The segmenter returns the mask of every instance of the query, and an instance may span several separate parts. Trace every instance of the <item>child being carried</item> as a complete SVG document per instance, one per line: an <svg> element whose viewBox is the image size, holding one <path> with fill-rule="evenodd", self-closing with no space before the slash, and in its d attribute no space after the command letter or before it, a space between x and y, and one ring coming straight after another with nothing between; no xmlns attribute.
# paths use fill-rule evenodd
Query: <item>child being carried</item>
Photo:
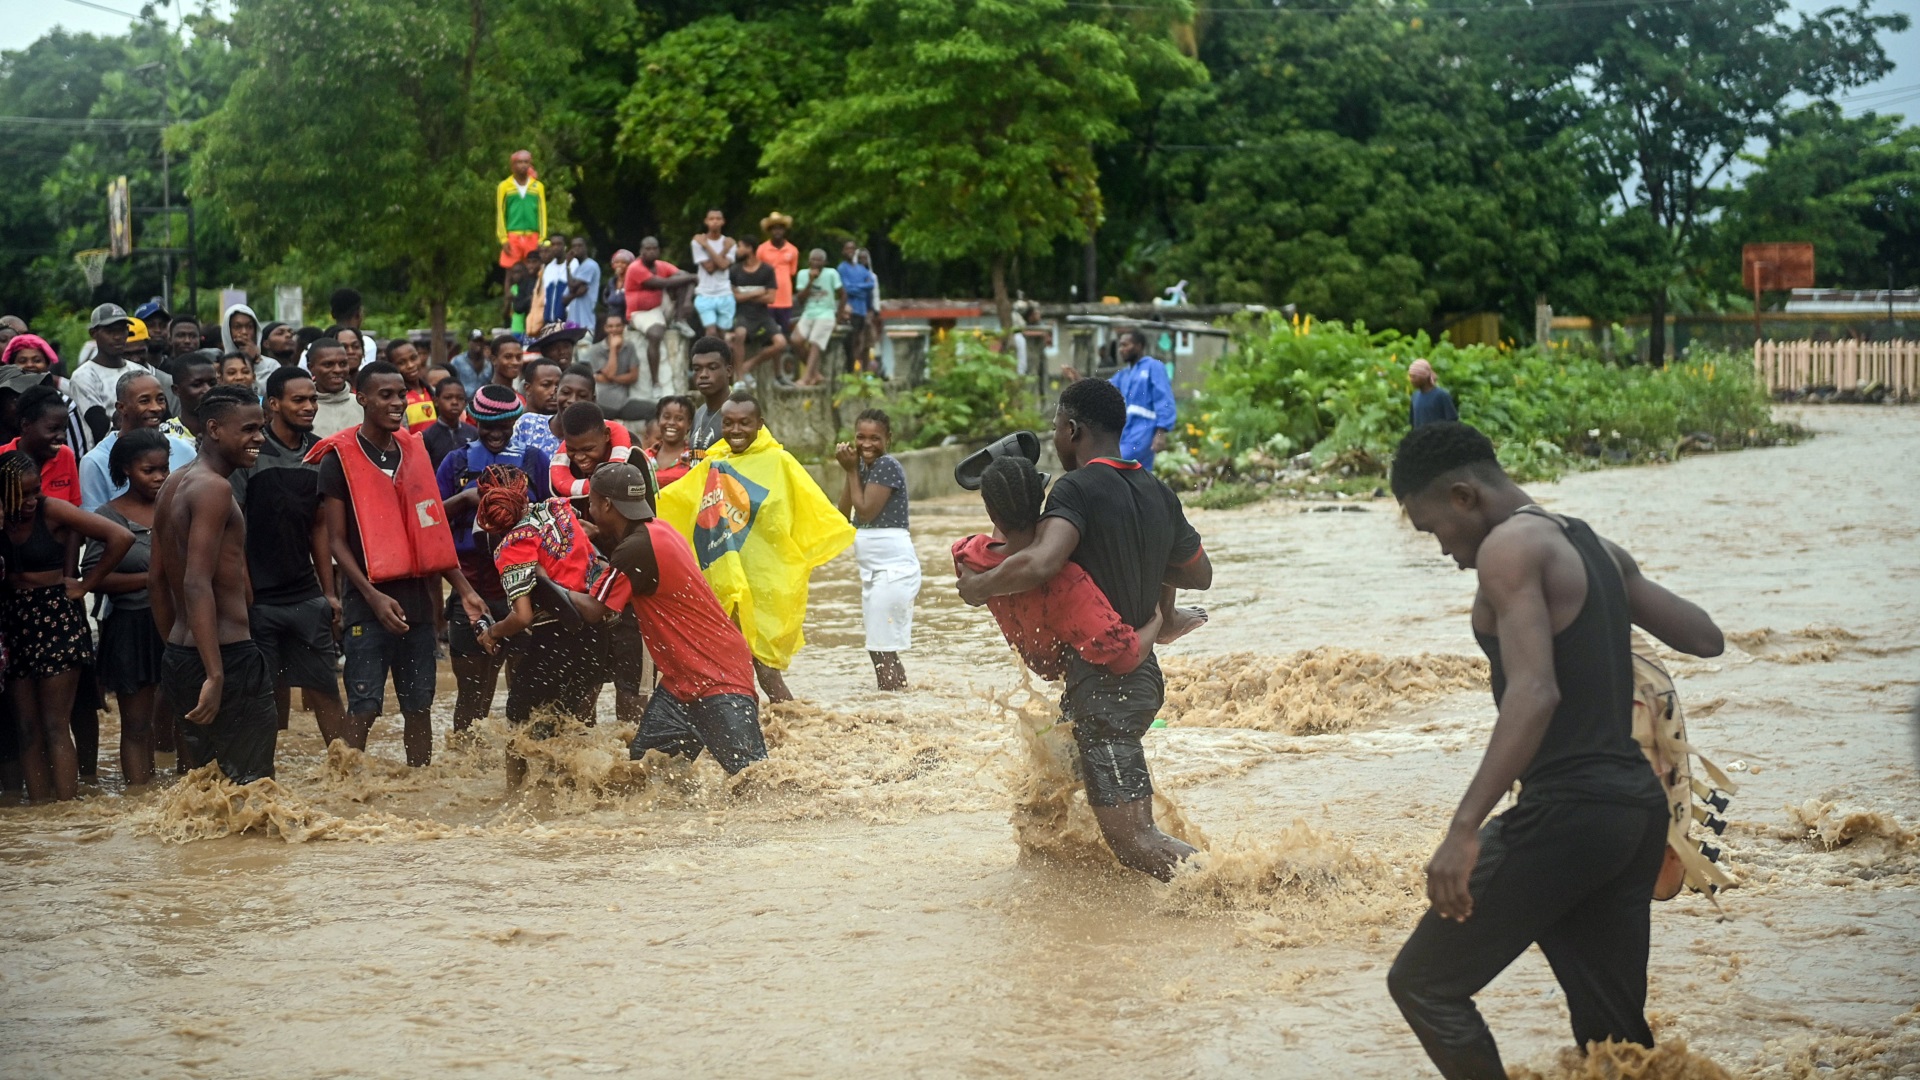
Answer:
<svg viewBox="0 0 1920 1080"><path fill-rule="evenodd" d="M1048 680L1058 680L1065 674L1068 648L1090 664L1118 674L1128 674L1146 660L1163 625L1164 606L1138 631L1126 624L1083 567L1071 562L1044 585L1026 592L990 598L986 603L1007 639L1029 669ZM985 572L1033 543L1044 504L1045 482L1032 463L1020 456L996 458L984 471L980 491L996 532L992 535L976 534L958 540L951 548L956 566Z"/></svg>

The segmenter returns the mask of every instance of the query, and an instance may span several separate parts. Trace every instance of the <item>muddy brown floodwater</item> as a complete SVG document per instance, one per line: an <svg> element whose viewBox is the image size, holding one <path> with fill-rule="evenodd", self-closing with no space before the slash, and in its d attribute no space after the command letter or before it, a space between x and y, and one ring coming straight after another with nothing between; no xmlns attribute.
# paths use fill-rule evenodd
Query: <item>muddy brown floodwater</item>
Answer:
<svg viewBox="0 0 1920 1080"><path fill-rule="evenodd" d="M730 783L711 763L682 769L627 763L611 720L538 747L536 795L505 798L498 729L412 773L386 720L370 754L324 753L305 714L283 742L280 780L243 793L206 779L126 796L112 776L75 806L0 807L0 1071L9 1076L711 1076L1404 1077L1432 1075L1385 993L1384 973L1421 906L1419 870L1476 763L1493 717L1466 618L1473 584L1383 501L1340 507L1278 503L1194 516L1217 566L1211 625L1165 653L1174 692L1148 747L1163 791L1162 820L1207 847L1198 870L1167 887L1112 869L1066 779L1045 699L1031 696L987 615L955 602L946 546L985 523L974 503L953 500L915 507L916 541L928 571L907 694L872 690L850 557L823 569L792 684L807 701L769 716L774 758ZM1576 477L1534 493L1623 543L1655 577L1705 604L1732 636L1725 657L1672 662L1696 741L1742 784L1724 841L1738 885L1716 906L1695 895L1655 906L1650 1012L1668 1048L1646 1076L1871 1077L1920 1076L1920 796L1909 712L1920 683L1920 410L1834 407L1795 414L1822 434L1805 444ZM1544 960L1530 951L1480 998L1510 1063L1564 1077L1565 1012Z"/></svg>

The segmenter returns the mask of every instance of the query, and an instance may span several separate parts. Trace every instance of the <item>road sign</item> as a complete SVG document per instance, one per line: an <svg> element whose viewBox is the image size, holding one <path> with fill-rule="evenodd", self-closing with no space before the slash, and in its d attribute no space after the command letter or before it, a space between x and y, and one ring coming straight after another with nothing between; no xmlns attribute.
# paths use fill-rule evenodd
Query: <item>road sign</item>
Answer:
<svg viewBox="0 0 1920 1080"><path fill-rule="evenodd" d="M1814 287L1814 246L1810 243L1760 243L1744 245L1742 255L1742 284L1751 292L1779 291Z"/></svg>

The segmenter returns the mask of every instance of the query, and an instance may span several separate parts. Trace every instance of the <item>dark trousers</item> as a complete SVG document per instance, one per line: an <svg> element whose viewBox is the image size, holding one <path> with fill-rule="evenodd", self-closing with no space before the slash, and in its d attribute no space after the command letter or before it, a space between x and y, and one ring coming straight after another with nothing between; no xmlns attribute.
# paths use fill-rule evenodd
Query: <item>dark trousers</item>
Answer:
<svg viewBox="0 0 1920 1080"><path fill-rule="evenodd" d="M1471 998L1534 942L1538 942L1567 998L1576 1044L1607 1039L1653 1045L1645 1014L1651 893L1666 847L1666 816L1659 810L1598 802L1522 803L1480 829L1481 852L1471 878L1472 914L1461 924L1426 913L1388 973L1388 989L1441 1074L1449 1080L1506 1080L1495 1041Z"/></svg>
<svg viewBox="0 0 1920 1080"><path fill-rule="evenodd" d="M215 718L204 726L181 719L177 728L184 755L197 766L217 761L226 776L238 785L273 776L278 724L273 677L259 648L251 640L223 645L219 649L224 673L221 702ZM196 648L168 643L163 657L161 685L182 715L196 706L207 675Z"/></svg>
<svg viewBox="0 0 1920 1080"><path fill-rule="evenodd" d="M762 729L759 723L757 697L737 694L717 694L685 703L664 689L655 689L629 748L632 760L642 759L648 750L657 750L672 756L697 758L703 749L709 750L727 773L732 774L768 756Z"/></svg>
<svg viewBox="0 0 1920 1080"><path fill-rule="evenodd" d="M602 639L592 628L568 626L556 620L536 624L513 639L516 661L509 674L506 716L511 725L526 724L537 709L569 714L589 723L593 720L592 699L605 679L605 665L597 651Z"/></svg>

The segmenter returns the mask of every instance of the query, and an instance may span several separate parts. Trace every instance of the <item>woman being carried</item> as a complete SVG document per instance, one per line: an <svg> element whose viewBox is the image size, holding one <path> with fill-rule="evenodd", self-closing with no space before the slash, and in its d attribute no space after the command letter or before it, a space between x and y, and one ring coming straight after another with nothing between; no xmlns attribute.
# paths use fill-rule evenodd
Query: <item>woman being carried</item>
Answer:
<svg viewBox="0 0 1920 1080"><path fill-rule="evenodd" d="M505 716L515 726L527 724L536 710L549 709L592 722L598 689L610 676L600 625L612 612L592 597L602 579L613 571L597 552L566 497L530 501L526 473L495 465L479 477L476 525L498 542L494 557L511 611L502 621L480 629L475 639L489 654L513 638L516 660L510 676ZM509 785L517 785L524 776L525 761L510 755L508 762Z"/></svg>
<svg viewBox="0 0 1920 1080"><path fill-rule="evenodd" d="M1065 675L1069 649L1089 664L1121 675L1131 672L1146 660L1162 625L1165 605L1137 632L1122 619L1086 571L1070 561L1051 580L1031 591L990 598L987 603L1008 641L1029 669L1051 681ZM994 535L974 534L954 543L952 550L956 566L985 572L1034 542L1045 498L1045 480L1027 459L1015 456L995 459L986 469L981 484L982 497L995 529Z"/></svg>

